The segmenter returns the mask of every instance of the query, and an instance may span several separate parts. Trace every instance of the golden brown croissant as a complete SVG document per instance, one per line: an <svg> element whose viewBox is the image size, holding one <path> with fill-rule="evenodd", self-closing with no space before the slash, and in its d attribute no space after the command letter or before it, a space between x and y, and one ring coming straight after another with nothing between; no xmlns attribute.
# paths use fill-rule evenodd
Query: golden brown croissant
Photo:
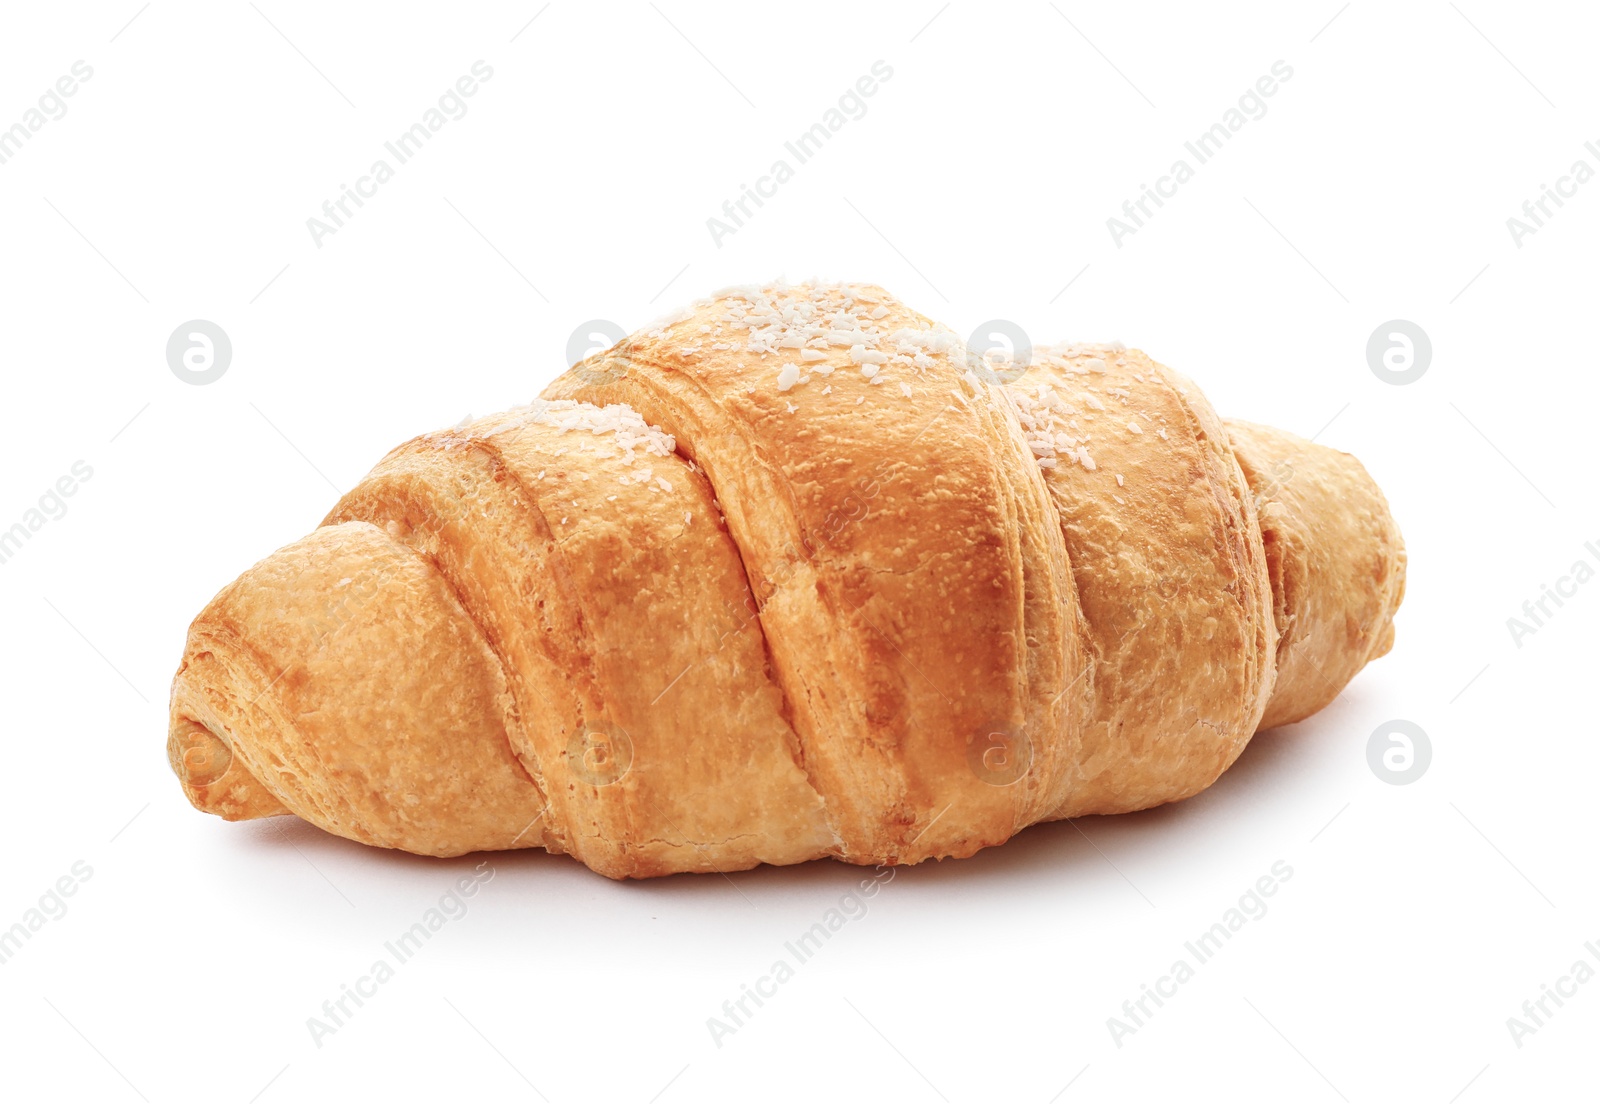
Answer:
<svg viewBox="0 0 1600 1107"><path fill-rule="evenodd" d="M706 300L571 368L534 405L415 439L391 452L307 537L269 556L223 590L194 621L172 692L169 757L193 806L235 820L290 813L353 840L435 856L539 845L614 877L748 868L831 856L866 865L969 855L1041 820L1136 810L1194 795L1230 766L1256 729L1297 720L1325 706L1367 661L1388 651L1404 580L1405 550L1382 495L1356 459L1266 427L1222 423L1193 384L1132 349L1078 346L1034 350L1029 365L997 370L953 335L871 285L800 285L731 290Z"/></svg>

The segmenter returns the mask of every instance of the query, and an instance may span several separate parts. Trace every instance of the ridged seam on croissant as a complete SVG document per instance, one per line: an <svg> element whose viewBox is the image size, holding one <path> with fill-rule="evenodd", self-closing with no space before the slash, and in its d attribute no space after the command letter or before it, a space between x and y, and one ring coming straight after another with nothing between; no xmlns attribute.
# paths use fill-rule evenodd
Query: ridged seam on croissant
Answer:
<svg viewBox="0 0 1600 1107"><path fill-rule="evenodd" d="M1326 705L1366 662L1388 651L1404 582L1404 547L1381 494L1356 459L1270 428L1220 421L1196 386L1137 351L1109 345L1036 348L1030 365L997 375L953 334L871 285L779 285L720 292L571 368L534 405L417 438L391 452L309 535L249 569L196 617L172 692L169 756L193 805L234 820L291 812L350 839L434 856L535 845L570 854L609 877L731 870L831 856L866 865L967 856L1037 821L1143 809L1194 795L1227 769L1257 729L1298 720Z"/></svg>

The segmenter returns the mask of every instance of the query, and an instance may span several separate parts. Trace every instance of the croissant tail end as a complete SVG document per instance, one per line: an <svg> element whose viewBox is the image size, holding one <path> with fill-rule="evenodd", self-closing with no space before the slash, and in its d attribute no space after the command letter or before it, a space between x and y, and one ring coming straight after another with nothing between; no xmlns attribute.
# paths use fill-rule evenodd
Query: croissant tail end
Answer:
<svg viewBox="0 0 1600 1107"><path fill-rule="evenodd" d="M1264 730L1302 720L1331 703L1365 664L1387 653L1395 640L1394 618L1404 595L1406 557L1403 539L1380 488L1355 457L1277 429L1231 420L1227 425L1235 452L1256 499L1274 593L1274 607L1280 633L1276 681L1259 729Z"/></svg>
<svg viewBox="0 0 1600 1107"><path fill-rule="evenodd" d="M235 758L229 744L198 721L174 713L169 729L168 750L169 761L189 800L196 809L233 822L291 813L288 809Z"/></svg>

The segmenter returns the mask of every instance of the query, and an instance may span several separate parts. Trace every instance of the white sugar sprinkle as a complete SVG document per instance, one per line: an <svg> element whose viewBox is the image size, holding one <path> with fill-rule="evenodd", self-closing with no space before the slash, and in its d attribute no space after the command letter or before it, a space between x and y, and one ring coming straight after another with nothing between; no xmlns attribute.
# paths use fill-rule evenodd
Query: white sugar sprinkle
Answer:
<svg viewBox="0 0 1600 1107"><path fill-rule="evenodd" d="M632 460L636 449L660 457L673 455L676 446L675 439L656 426L648 425L641 414L626 404L611 404L603 407L569 400L540 400L505 413L514 418L484 432L484 438L521 426L527 422L556 428L564 433L584 431L594 435L610 435L626 460ZM562 448L557 454L564 454L568 451ZM539 480L545 474L541 469Z"/></svg>

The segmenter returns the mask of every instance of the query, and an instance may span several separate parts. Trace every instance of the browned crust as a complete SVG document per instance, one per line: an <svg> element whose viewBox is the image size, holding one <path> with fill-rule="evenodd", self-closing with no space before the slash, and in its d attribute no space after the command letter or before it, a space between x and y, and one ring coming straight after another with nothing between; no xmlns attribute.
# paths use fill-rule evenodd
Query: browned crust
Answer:
<svg viewBox="0 0 1600 1107"><path fill-rule="evenodd" d="M1064 558L1054 542L1038 539L1051 515L1036 467L1027 464L987 385L967 383L965 359L938 352L893 385L872 384L840 345L823 346L806 382L784 392L775 387L785 356L749 350L745 331L728 323L729 308L749 301L737 293L708 302L630 343L627 360L603 359L576 367L546 390L546 396L629 405L669 432L706 471L753 582L775 673L789 700L813 778L826 800L846 858L865 862L965 855L1003 840L1036 817L1071 757L1059 756L1059 741L1070 740L1066 705L1056 695L1075 671ZM871 317L883 333L946 334L875 286L848 286L793 297L815 303L818 319L840 310ZM992 784L973 772L968 750L998 731L1033 728L1049 736L1020 787Z"/></svg>
<svg viewBox="0 0 1600 1107"><path fill-rule="evenodd" d="M1406 558L1403 540L1380 489L1355 457L1269 427L1229 420L1230 441L1259 504L1260 523L1277 599L1275 614L1281 634L1277 659L1279 675L1260 726L1262 730L1303 719L1330 703L1366 663L1386 653L1394 640L1393 618L1404 595Z"/></svg>
<svg viewBox="0 0 1600 1107"><path fill-rule="evenodd" d="M233 762L296 815L353 840L442 856L521 845L516 835L544 803L539 790L512 755L509 735L519 727L501 667L443 580L411 550L364 522L324 527L266 559L217 596L191 627L185 665L174 681L171 709L174 720L191 720L227 746ZM246 805L260 794L254 785L243 785Z"/></svg>
<svg viewBox="0 0 1600 1107"><path fill-rule="evenodd" d="M1266 560L1245 483L1213 410L1191 383L1135 350L1100 345L1038 350L1031 368L1010 387L1020 419L1049 467L1044 469L1074 572L1093 659L1092 680L1086 682L1080 782L1054 817L1135 810L1187 797L1209 785L1237 757L1257 725L1272 678L1274 634Z"/></svg>
<svg viewBox="0 0 1600 1107"><path fill-rule="evenodd" d="M1315 711L1390 641L1404 579L1404 551L1381 495L1355 460L1265 428L1221 423L1194 385L1137 352L1109 346L1041 350L1020 378L1003 384L950 333L870 285L742 289L705 300L567 372L535 405L416 439L392 451L311 535L267 558L227 587L195 620L173 691L168 755L193 805L233 820L291 812L353 840L435 855L542 844L613 877L730 870L832 855L865 865L968 855L1042 819L1139 809L1193 795L1228 767L1255 730Z"/></svg>

